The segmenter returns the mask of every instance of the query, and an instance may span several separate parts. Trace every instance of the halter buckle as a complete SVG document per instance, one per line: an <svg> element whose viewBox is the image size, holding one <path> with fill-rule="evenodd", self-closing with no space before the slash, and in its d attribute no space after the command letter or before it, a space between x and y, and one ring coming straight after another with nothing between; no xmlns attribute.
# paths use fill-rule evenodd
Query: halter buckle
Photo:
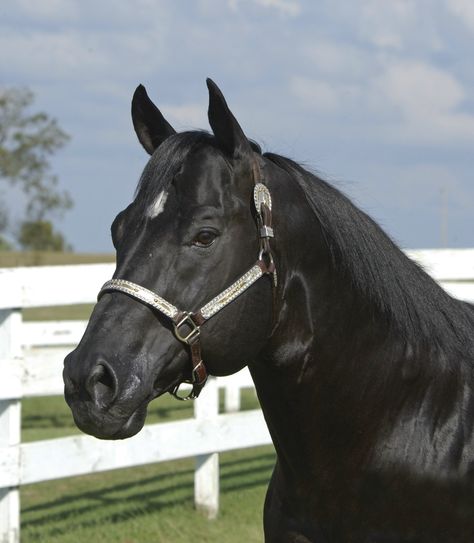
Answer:
<svg viewBox="0 0 474 543"><path fill-rule="evenodd" d="M200 333L200 326L197 325L192 318L192 313L188 312L185 312L182 318L176 323L174 323L174 333L178 340L189 345L199 337ZM181 334L180 329L182 326L186 326L190 328L190 331L186 334Z"/></svg>
<svg viewBox="0 0 474 543"><path fill-rule="evenodd" d="M205 373L205 377L201 379L201 377L199 374L199 368L204 366L202 359L197 366L193 368L192 373L192 380L185 380L177 384L170 392L175 398L181 401L185 401L192 400L196 399L199 395L202 389L205 385L208 378L207 373ZM191 390L186 394L180 395L180 388L183 384L187 385L191 385Z"/></svg>
<svg viewBox="0 0 474 543"><path fill-rule="evenodd" d="M185 384L187 385L191 385L193 384L189 381L182 381L175 386L173 390L170 391L170 394L176 399L182 401L194 400L197 396L195 395L194 388L193 388L186 394L180 395L180 389L181 385Z"/></svg>

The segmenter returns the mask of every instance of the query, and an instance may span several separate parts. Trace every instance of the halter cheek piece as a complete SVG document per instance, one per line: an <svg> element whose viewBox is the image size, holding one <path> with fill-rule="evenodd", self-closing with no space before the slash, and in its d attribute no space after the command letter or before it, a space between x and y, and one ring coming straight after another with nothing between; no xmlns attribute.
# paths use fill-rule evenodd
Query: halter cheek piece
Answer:
<svg viewBox="0 0 474 543"><path fill-rule="evenodd" d="M106 282L102 287L98 295L98 301L106 292L117 291L122 292L157 310L172 321L176 338L188 346L191 355L192 369L192 378L178 383L170 393L180 400L194 399L198 397L207 380L208 375L201 354L200 328L204 323L244 292L261 277L265 275L271 276L275 287L277 283L277 276L269 239L274 237L271 212L272 204L270 193L264 182L259 164L255 160L253 164L254 192L254 202L257 214L257 225L259 234L260 248L257 261L249 270L227 288L195 312L182 311L156 293L130 281L122 279L113 279ZM192 384L192 389L187 396L179 396L179 389L182 383Z"/></svg>

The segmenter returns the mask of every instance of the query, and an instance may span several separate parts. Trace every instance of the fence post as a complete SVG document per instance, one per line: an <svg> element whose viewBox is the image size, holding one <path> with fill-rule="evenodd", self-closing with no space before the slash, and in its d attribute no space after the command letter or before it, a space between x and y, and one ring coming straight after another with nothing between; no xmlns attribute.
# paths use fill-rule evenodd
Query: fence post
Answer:
<svg viewBox="0 0 474 543"><path fill-rule="evenodd" d="M12 474L12 480L17 482L16 486L0 488L0 543L19 543L20 537L20 504L19 491L20 461L19 452L21 428L21 407L19 379L19 366L21 355L21 333L22 317L19 309L0 310L0 378L3 382L0 392L0 449L9 450L16 448L13 458L13 462L7 460L6 465L10 471L16 471Z"/></svg>
<svg viewBox="0 0 474 543"><path fill-rule="evenodd" d="M231 382L225 386L225 400L224 398L225 406L225 412L229 413L236 412L240 411L241 405L241 390L240 386L235 384Z"/></svg>
<svg viewBox="0 0 474 543"><path fill-rule="evenodd" d="M205 514L207 518L212 519L217 517L219 506L219 456L217 452L210 454L196 456L196 461L194 483L194 493L195 505L197 509ZM195 418L203 424L217 416L219 411L219 393L216 378L209 378L208 382L197 400L195 400L194 409Z"/></svg>

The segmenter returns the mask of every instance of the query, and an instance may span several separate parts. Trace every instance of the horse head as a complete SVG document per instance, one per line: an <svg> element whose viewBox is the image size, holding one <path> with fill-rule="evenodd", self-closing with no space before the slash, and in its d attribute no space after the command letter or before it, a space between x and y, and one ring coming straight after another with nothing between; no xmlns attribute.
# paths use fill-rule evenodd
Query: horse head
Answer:
<svg viewBox="0 0 474 543"><path fill-rule="evenodd" d="M113 279L104 285L81 342L66 358L64 369L65 396L78 426L84 431L101 438L113 439L131 437L142 428L150 401L166 392L174 392L183 380L193 383L194 396L198 394L207 374L226 375L237 371L260 352L272 331L272 286L276 276L271 258L269 237L272 229L264 217L271 207L268 192L258 193L256 186L263 161L254 144L247 139L217 86L209 79L209 120L214 135L201 131L176 133L149 98L143 86L137 87L132 102L132 119L139 141L151 156L140 179L133 202L115 218L111 228L117 263ZM202 353L204 371L198 367Z"/></svg>

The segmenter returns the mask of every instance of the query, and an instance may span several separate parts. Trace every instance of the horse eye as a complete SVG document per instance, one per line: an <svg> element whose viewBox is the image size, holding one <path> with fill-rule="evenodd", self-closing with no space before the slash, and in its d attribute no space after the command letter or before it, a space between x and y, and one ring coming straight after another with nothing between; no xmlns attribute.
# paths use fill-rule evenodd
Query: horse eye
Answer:
<svg viewBox="0 0 474 543"><path fill-rule="evenodd" d="M199 247L209 247L216 239L217 235L214 231L208 230L201 230L193 240L193 244Z"/></svg>

